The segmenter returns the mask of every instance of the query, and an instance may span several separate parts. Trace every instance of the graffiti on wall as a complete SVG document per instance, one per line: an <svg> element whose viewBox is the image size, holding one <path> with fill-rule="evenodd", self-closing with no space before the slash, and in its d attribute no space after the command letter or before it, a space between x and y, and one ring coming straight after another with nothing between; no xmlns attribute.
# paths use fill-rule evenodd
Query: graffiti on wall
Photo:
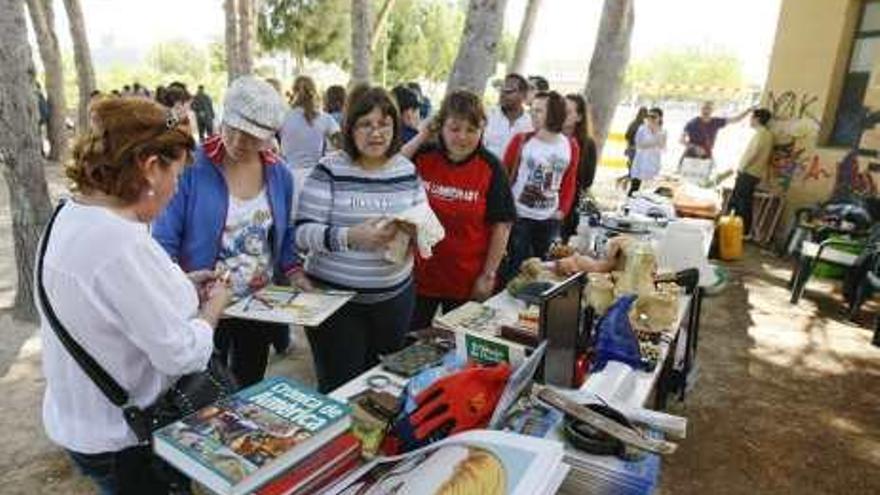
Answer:
<svg viewBox="0 0 880 495"><path fill-rule="evenodd" d="M799 94L793 91L786 91L778 93L771 91L765 95L762 103L773 115L770 128L774 135L774 150L771 165L771 171L774 181L783 191L788 190L794 181L819 180L830 176L830 172L824 168L817 158L815 152L820 123L818 112L818 96L807 94Z"/></svg>

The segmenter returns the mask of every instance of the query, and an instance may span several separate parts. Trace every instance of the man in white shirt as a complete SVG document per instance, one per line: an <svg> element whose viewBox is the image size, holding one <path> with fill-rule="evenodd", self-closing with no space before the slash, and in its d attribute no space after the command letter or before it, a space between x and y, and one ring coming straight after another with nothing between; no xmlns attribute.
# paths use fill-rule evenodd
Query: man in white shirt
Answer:
<svg viewBox="0 0 880 495"><path fill-rule="evenodd" d="M524 104L528 91L528 83L524 77L518 74L512 73L506 76L500 92L500 106L490 111L487 118L487 124L484 134L484 146L499 159L503 159L504 153L512 137L519 133L532 131L533 127L530 115L525 110Z"/></svg>

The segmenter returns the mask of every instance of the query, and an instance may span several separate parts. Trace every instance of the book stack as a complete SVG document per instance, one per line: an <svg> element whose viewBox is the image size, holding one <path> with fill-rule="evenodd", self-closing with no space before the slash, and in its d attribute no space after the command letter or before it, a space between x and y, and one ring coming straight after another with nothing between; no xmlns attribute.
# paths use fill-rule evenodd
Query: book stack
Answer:
<svg viewBox="0 0 880 495"><path fill-rule="evenodd" d="M356 466L360 451L359 442L345 432L350 428L350 407L316 392L291 379L274 376L154 432L154 449L157 455L189 477L217 494L230 495L246 494L262 487L266 494L311 493Z"/></svg>
<svg viewBox="0 0 880 495"><path fill-rule="evenodd" d="M578 494L583 493L617 495L648 495L654 493L658 483L661 462L659 455L646 453L638 455L629 461L615 456L592 455L566 446L564 459L571 469L561 488L560 494ZM648 436L654 438L662 438L661 434L649 429Z"/></svg>

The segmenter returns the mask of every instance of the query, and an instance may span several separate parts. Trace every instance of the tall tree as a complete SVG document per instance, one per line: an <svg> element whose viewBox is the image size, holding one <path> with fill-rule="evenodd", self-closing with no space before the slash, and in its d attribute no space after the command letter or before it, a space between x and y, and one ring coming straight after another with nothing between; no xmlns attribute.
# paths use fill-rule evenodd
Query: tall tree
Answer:
<svg viewBox="0 0 880 495"><path fill-rule="evenodd" d="M230 83L241 74L239 60L238 13L236 0L224 0L225 34L225 42L227 65L228 82Z"/></svg>
<svg viewBox="0 0 880 495"><path fill-rule="evenodd" d="M481 95L484 91L488 79L494 73L502 31L505 9L507 0L469 0L465 25L459 47L458 54L448 81L447 90L465 88Z"/></svg>
<svg viewBox="0 0 880 495"><path fill-rule="evenodd" d="M41 231L51 212L50 201L44 171L44 161L42 157L37 114L37 102L33 92L34 82L34 69L27 37L24 8L24 3L19 0L0 0L0 68L0 121L0 162L9 193L17 271L17 290L15 301L14 315L18 318L35 321L37 316L33 303L33 275L34 259Z"/></svg>
<svg viewBox="0 0 880 495"><path fill-rule="evenodd" d="M78 114L78 129L82 130L88 127L88 106L91 94L96 89L95 75L93 67L82 8L79 0L64 0L65 7L69 22L74 51L79 91Z"/></svg>
<svg viewBox="0 0 880 495"><path fill-rule="evenodd" d="M619 100L626 70L630 55L630 43L634 22L634 0L605 0L598 33L589 68L588 79L584 95L591 105L593 121L593 133L597 149L597 156L600 156Z"/></svg>
<svg viewBox="0 0 880 495"><path fill-rule="evenodd" d="M542 4L543 0L528 0L524 17L517 40L513 58L510 64L509 72L523 73L528 56L532 37L539 10Z"/></svg>
<svg viewBox="0 0 880 495"><path fill-rule="evenodd" d="M384 0L372 29L370 40L370 52L374 54L383 29L389 18L395 4L395 0Z"/></svg>
<svg viewBox="0 0 880 495"><path fill-rule="evenodd" d="M237 0L238 4L238 50L239 68L240 74L252 74L254 67L255 18L254 15L254 0Z"/></svg>
<svg viewBox="0 0 880 495"><path fill-rule="evenodd" d="M351 49L352 63L351 80L352 84L369 83L371 79L371 63L370 40L372 31L371 0L351 0Z"/></svg>
<svg viewBox="0 0 880 495"><path fill-rule="evenodd" d="M66 106L64 93L63 74L60 51L57 36L55 31L54 14L51 0L27 0L27 5L45 74L45 85L49 109L48 134L50 145L49 160L56 162L62 161L66 155L67 139L65 126Z"/></svg>

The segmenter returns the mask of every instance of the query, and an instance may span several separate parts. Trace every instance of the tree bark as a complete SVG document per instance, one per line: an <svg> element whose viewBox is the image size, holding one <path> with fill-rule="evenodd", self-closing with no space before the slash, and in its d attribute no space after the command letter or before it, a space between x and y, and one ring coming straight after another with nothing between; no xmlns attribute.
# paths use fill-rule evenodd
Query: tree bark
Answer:
<svg viewBox="0 0 880 495"><path fill-rule="evenodd" d="M61 162L65 159L67 150L67 138L65 126L66 108L63 83L63 72L60 51L54 24L54 14L51 0L27 0L28 10L35 33L40 54L45 74L45 86L50 113L47 128L50 145L49 160L55 162Z"/></svg>
<svg viewBox="0 0 880 495"><path fill-rule="evenodd" d="M472 91L479 95L483 94L488 79L495 72L498 48L502 32L505 9L507 0L470 0L465 24L457 56L453 66L447 87L447 91L464 88Z"/></svg>
<svg viewBox="0 0 880 495"><path fill-rule="evenodd" d="M254 65L254 19L254 0L237 0L238 4L238 45L239 75L253 74Z"/></svg>
<svg viewBox="0 0 880 495"><path fill-rule="evenodd" d="M587 84L585 90L585 96L592 109L593 132L598 156L600 156L619 100L623 81L630 54L630 43L634 22L634 0L605 0L596 43L590 64Z"/></svg>
<svg viewBox="0 0 880 495"><path fill-rule="evenodd" d="M236 0L224 0L225 28L225 42L227 65L228 85L240 75L238 50L239 46L238 35L238 20Z"/></svg>
<svg viewBox="0 0 880 495"><path fill-rule="evenodd" d="M510 72L522 74L525 68L525 64L528 58L529 50L532 36L538 13L543 0L529 0L526 9L525 14L515 48L515 51L508 72Z"/></svg>
<svg viewBox="0 0 880 495"><path fill-rule="evenodd" d="M370 40L370 54L375 53L378 43L381 38L382 31L384 26L387 21L394 6L396 0L384 0L377 17L375 24L372 28Z"/></svg>
<svg viewBox="0 0 880 495"><path fill-rule="evenodd" d="M371 64L370 37L372 32L371 25L371 0L352 0L351 9L351 45L352 63L351 84L357 84L364 83L369 84L371 79Z"/></svg>
<svg viewBox="0 0 880 495"><path fill-rule="evenodd" d="M96 87L95 77L82 8L79 0L64 0L65 7L69 22L74 51L79 91L78 112L78 121L77 130L81 131L88 128L88 107L91 95Z"/></svg>
<svg viewBox="0 0 880 495"><path fill-rule="evenodd" d="M42 229L51 212L48 190L44 174L44 161L41 154L36 101L33 90L34 84L34 69L26 31L24 3L18 0L0 0L0 67L4 67L0 74L0 163L9 192L15 256L17 271L17 291L15 299L14 317L36 322L37 315L33 302L33 270L36 250Z"/></svg>

